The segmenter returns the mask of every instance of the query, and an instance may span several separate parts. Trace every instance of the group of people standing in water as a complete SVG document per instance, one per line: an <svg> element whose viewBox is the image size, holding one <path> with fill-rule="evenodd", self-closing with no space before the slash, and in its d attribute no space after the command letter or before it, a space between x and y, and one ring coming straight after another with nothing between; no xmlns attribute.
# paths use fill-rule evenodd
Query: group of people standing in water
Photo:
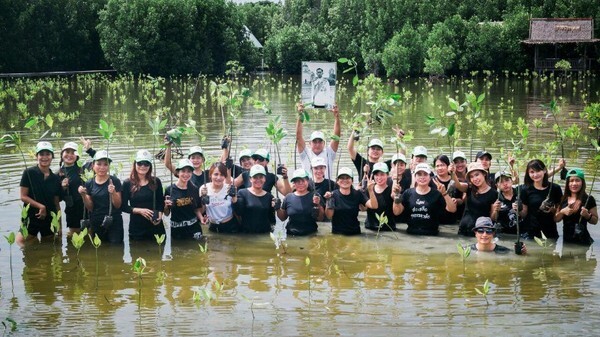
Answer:
<svg viewBox="0 0 600 337"><path fill-rule="evenodd" d="M270 172L270 152L265 148L241 150L234 163L229 153L231 140L223 138L221 159L206 168L204 150L199 146L191 146L184 158L172 163L171 142L166 143L164 164L176 179L165 189L155 173L153 154L146 150L137 151L129 176L123 182L109 171L113 160L106 151L95 151L84 138L83 147L93 160L82 165L78 151L79 144L66 142L60 152L60 166L56 175L50 168L55 151L50 142L40 141L35 149L37 165L24 170L20 184L21 201L30 206L25 222L30 236L51 236L51 213L60 210L60 200L64 201L64 215L70 234L85 228L111 243L124 242L123 212L130 214L129 240L154 240L154 234L164 234L163 214L169 216L173 239L203 239L203 224L214 233L269 233L277 218L286 222L287 235L309 235L318 232L318 222L331 222L332 234L360 235L359 211L366 211L365 229L373 231L397 231L397 224L407 223L406 233L414 235L438 235L440 224L458 224L458 234L477 237L473 249L500 252L506 251L491 240L498 233L519 234L526 240L542 234L551 239L558 239L557 222L563 221L563 241L587 245L593 242L587 228L587 224L598 224L598 213L594 197L586 193L585 171L577 168L566 169L562 158L552 171L539 159L529 160L521 185L512 158L507 158L505 169L490 173L492 154L484 150L477 153L475 161L467 164L467 156L461 151L437 155L430 163L427 148L416 145L411 154L395 153L385 161L383 141L375 138L369 139L366 156L359 154L354 144L361 138L357 131L351 132L346 148L355 167L333 168L338 151L341 128L338 108L334 105L332 112L335 120L332 140L327 144L324 132L313 131L307 141L303 135L303 125L299 115L296 125L296 149L301 165L289 174L286 165L278 165L275 173ZM561 170L566 181L564 190L550 178ZM85 182L82 177L85 170L93 170L93 177ZM396 136L403 137L403 130L395 128ZM16 238L22 244L25 239L21 232ZM304 107L298 104L298 112L302 114Z"/></svg>

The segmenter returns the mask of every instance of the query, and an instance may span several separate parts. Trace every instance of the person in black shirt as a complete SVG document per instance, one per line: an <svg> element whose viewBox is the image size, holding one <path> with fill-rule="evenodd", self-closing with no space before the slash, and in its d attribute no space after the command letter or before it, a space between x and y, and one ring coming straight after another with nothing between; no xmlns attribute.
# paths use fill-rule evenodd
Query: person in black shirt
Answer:
<svg viewBox="0 0 600 337"><path fill-rule="evenodd" d="M25 207L29 205L27 216L23 224L28 230L28 236L25 238L20 230L16 236L16 241L18 245L23 246L26 240L34 239L40 232L42 237L48 237L53 235L50 225L52 220L51 213L60 210L60 181L58 176L51 171L50 167L54 154L54 150L52 146L49 142L42 141L37 144L36 149L36 153L37 165L24 170L20 183L20 198Z"/></svg>
<svg viewBox="0 0 600 337"><path fill-rule="evenodd" d="M549 181L547 168L543 162L537 158L529 162L527 166L523 185L521 187L521 199L523 203L521 214L524 219L526 215L524 237L530 239L541 236L542 231L547 238L556 239L559 237L557 226L554 216L561 200L564 195L560 186Z"/></svg>
<svg viewBox="0 0 600 337"><path fill-rule="evenodd" d="M281 205L276 205L275 201L271 193L264 190L263 186L265 182L266 171L263 165L256 164L252 166L249 172L251 186L247 188L238 191L237 195L233 197L232 201L234 210L241 218L241 228L243 232L250 233L266 233L271 231L271 228L274 223L274 211L278 210Z"/></svg>
<svg viewBox="0 0 600 337"><path fill-rule="evenodd" d="M112 160L108 155L107 152L103 151L97 151L94 157L93 168L95 173L95 177L87 181L84 186L79 186L78 191L83 199L85 206L90 213L90 220L91 226L89 234L93 236L96 233L102 241L107 241L111 243L122 243L124 235L123 221L120 208L122 201L121 188L122 190L121 182L117 177L109 174Z"/></svg>
<svg viewBox="0 0 600 337"><path fill-rule="evenodd" d="M509 248L496 244L494 238L496 233L496 229L493 223L491 218L487 217L479 217L476 221L473 231L477 240L478 241L470 246L471 251L478 252L492 252L498 254L506 254L510 252ZM522 246L521 254L526 254L527 249L525 245Z"/></svg>
<svg viewBox="0 0 600 337"><path fill-rule="evenodd" d="M368 197L363 193L353 188L352 184L353 180L352 169L345 167L339 168L337 181L339 189L326 193L324 197L327 199L326 206L326 216L332 220L332 234L356 235L361 233L360 226L358 219L358 214L360 210L364 210L368 207L374 209L378 207L377 200L375 196L374 189L375 182L371 180L368 181L367 189Z"/></svg>
<svg viewBox="0 0 600 337"><path fill-rule="evenodd" d="M498 197L496 190L492 188L488 183L487 176L487 172L480 162L475 162L468 165L467 177L470 184L460 182L454 173L452 174L456 187L462 192L466 192L465 210L459 225L458 234L468 236L474 236L473 229L475 225L476 219L483 216L497 219L498 212L500 208L500 202L496 203Z"/></svg>
<svg viewBox="0 0 600 337"><path fill-rule="evenodd" d="M204 184L209 182L208 174L208 170L204 170L205 164L205 158L203 153L203 149L199 146L193 146L188 149L187 158L193 166L193 170L192 175L190 181L198 188ZM172 145L170 142L166 144L166 149L164 159L164 163L168 170L176 176L177 176L177 171L176 166L172 163L171 154L172 148L171 150Z"/></svg>
<svg viewBox="0 0 600 337"><path fill-rule="evenodd" d="M152 175L152 155L146 150L141 150L137 152L129 178L123 182L122 201L122 210L127 213L131 214L129 225L129 234L130 240L154 240L154 234L160 235L166 233L161 221L164 204L164 200L162 184L160 179Z"/></svg>
<svg viewBox="0 0 600 337"><path fill-rule="evenodd" d="M407 233L419 235L438 235L440 221L444 210L451 213L456 211L456 206L452 201L443 184L436 182L436 189L431 188L431 169L429 164L421 163L415 166L416 187L408 189L402 193L401 201L394 202L393 211L395 215L399 215L404 212L407 212ZM394 201L399 199L395 197L401 192L397 183L394 187Z"/></svg>
<svg viewBox="0 0 600 337"><path fill-rule="evenodd" d="M202 218L201 209L201 202L199 188L192 183L191 180L193 173L194 167L192 163L189 159L181 159L176 167L178 180L167 188L165 192L165 199L164 214L168 216L170 215L171 231L173 238L183 240L203 240L202 228L200 224L200 219Z"/></svg>
<svg viewBox="0 0 600 337"><path fill-rule="evenodd" d="M317 232L317 221L322 221L324 214L324 209L320 202L320 197L313 192L309 191L309 182L308 173L301 168L294 171L291 181L295 191L286 195L281 207L277 212L277 217L284 222L289 216L289 221L286 227L287 235L309 235Z"/></svg>
<svg viewBox="0 0 600 337"><path fill-rule="evenodd" d="M585 178L583 170L575 168L568 171L566 177L565 192L557 209L554 219L556 222L563 221L563 241L566 242L584 245L589 245L594 242L587 228L587 224L594 225L598 223L598 213L595 198L585 192L586 188Z"/></svg>

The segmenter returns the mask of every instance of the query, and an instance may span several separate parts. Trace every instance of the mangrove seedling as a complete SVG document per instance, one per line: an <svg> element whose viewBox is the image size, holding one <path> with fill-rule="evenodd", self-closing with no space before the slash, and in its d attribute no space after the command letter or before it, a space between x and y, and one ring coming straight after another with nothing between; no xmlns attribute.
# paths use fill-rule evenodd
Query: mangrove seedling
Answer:
<svg viewBox="0 0 600 337"><path fill-rule="evenodd" d="M61 212L59 209L57 212L51 211L51 221L50 228L53 234L53 244L55 244L56 238L60 235L61 231Z"/></svg>
<svg viewBox="0 0 600 337"><path fill-rule="evenodd" d="M101 136L107 141L106 151L107 157L109 154L109 149L110 143L117 128L111 122L110 124L103 120L99 120L99 127L98 131ZM102 227L107 228L111 226L113 222L112 211L112 194L109 193L108 198L109 196L109 208L108 215L105 215L102 223ZM110 162L109 160L108 173L110 177ZM110 179L108 180L112 183Z"/></svg>
<svg viewBox="0 0 600 337"><path fill-rule="evenodd" d="M375 216L376 218L379 223L377 233L377 239L378 239L380 234L380 230L384 227L387 227L392 233L393 231L393 230L389 224L389 220L387 216L386 217L385 212L380 213L382 214L377 214L376 212Z"/></svg>
<svg viewBox="0 0 600 337"><path fill-rule="evenodd" d="M305 259L305 265L307 268L307 279L308 283L309 301L309 305L311 301L311 280L310 267L311 261L309 257L307 256Z"/></svg>
<svg viewBox="0 0 600 337"><path fill-rule="evenodd" d="M71 240L72 244L75 248L77 251L77 263L79 267L81 265L79 257L80 250L83 245L84 245L85 241L85 237L87 236L88 232L87 228L85 228L79 233L74 232L72 235Z"/></svg>
<svg viewBox="0 0 600 337"><path fill-rule="evenodd" d="M203 245L199 243L198 242L199 249L202 254L206 254L208 251L207 242L205 242L204 245Z"/></svg>
<svg viewBox="0 0 600 337"><path fill-rule="evenodd" d="M464 245L459 242L458 244L457 242L457 248L458 252L461 257L462 262L463 266L463 273L465 273L466 269L466 259L470 256L471 252L471 247L468 245Z"/></svg>
<svg viewBox="0 0 600 337"><path fill-rule="evenodd" d="M486 305L489 305L489 302L487 296L489 292L490 288L490 285L488 280L487 278L485 282L483 285L482 289L476 288L475 287L476 292L482 296L485 300L486 301Z"/></svg>
<svg viewBox="0 0 600 337"><path fill-rule="evenodd" d="M344 64L345 64L349 67L344 70L343 69L343 73L347 73L352 71L356 72L352 79L352 83L355 87L359 84L358 69L357 67L358 65L354 58L349 59L344 57L338 59L338 62Z"/></svg>
<svg viewBox="0 0 600 337"><path fill-rule="evenodd" d="M87 234L90 240L95 249L96 270L96 290L98 287L98 282L99 266L98 253L98 249L101 245L101 240L96 233L93 238L92 238L91 234Z"/></svg>
<svg viewBox="0 0 600 337"><path fill-rule="evenodd" d="M159 234L154 234L155 239L158 246L159 256L160 258L162 255L162 245L165 240L166 235L165 234L157 235Z"/></svg>
<svg viewBox="0 0 600 337"><path fill-rule="evenodd" d="M553 244L549 243L549 242L542 230L541 233L541 238L534 236L534 239L537 244L543 248L543 254L545 254L547 248L552 247Z"/></svg>
<svg viewBox="0 0 600 337"><path fill-rule="evenodd" d="M6 318L6 319L2 321L2 324L4 328L3 336L8 335L9 335L14 332L17 331L17 322L13 319L9 317Z"/></svg>
<svg viewBox="0 0 600 337"><path fill-rule="evenodd" d="M13 278L12 258L12 246L15 242L16 236L14 232L10 232L8 236L4 235L5 238L9 245L9 262L11 277L11 283Z"/></svg>
<svg viewBox="0 0 600 337"><path fill-rule="evenodd" d="M277 234L273 233L275 232L270 232L270 236L273 241L275 245L276 250L283 250L283 254L287 254L287 244L286 239L283 234L283 231L277 231Z"/></svg>

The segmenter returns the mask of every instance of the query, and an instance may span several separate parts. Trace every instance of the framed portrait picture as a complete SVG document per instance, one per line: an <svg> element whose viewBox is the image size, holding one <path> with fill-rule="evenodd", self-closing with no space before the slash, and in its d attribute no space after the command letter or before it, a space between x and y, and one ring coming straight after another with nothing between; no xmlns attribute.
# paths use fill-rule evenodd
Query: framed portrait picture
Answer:
<svg viewBox="0 0 600 337"><path fill-rule="evenodd" d="M306 107L323 108L330 108L335 104L337 68L335 62L307 61L302 61L301 83L301 92L302 102Z"/></svg>

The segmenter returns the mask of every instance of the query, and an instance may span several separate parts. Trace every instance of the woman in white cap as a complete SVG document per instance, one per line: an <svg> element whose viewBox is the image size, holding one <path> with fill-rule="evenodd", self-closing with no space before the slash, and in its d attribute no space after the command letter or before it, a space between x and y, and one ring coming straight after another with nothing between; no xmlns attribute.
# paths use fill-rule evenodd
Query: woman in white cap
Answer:
<svg viewBox="0 0 600 337"><path fill-rule="evenodd" d="M51 221L51 212L56 212L61 209L59 205L61 192L59 176L53 173L50 168L51 163L54 156L54 150L52 146L49 142L43 141L36 145L36 155L37 165L25 169L22 175L20 183L20 199L24 203L24 207L28 205L30 206L23 224L28 230L28 236L24 237L21 231L17 232L16 241L21 247L27 241L36 238L39 232L42 237L51 237L53 233L50 227Z"/></svg>
<svg viewBox="0 0 600 337"><path fill-rule="evenodd" d="M59 174L61 178L61 185L65 202L65 208L66 224L69 229L69 235L75 232L79 233L81 229L81 220L84 219L85 209L82 197L78 192L79 186L83 185L82 176L84 169L90 169L89 165L84 165L80 167L78 162L79 158L78 149L78 145L74 142L66 142L61 151L61 156Z"/></svg>
<svg viewBox="0 0 600 337"><path fill-rule="evenodd" d="M327 217L331 219L332 223L332 234L357 235L361 233L360 227L360 223L358 219L358 214L360 210L366 210L366 208L377 208L378 206L374 191L375 181L369 180L367 187L368 196L357 190L352 186L353 180L353 174L351 168L343 167L338 170L337 181L339 189L327 193L323 196L327 199L325 212Z"/></svg>
<svg viewBox="0 0 600 337"><path fill-rule="evenodd" d="M314 185L314 189L317 194L321 196L324 196L326 192L336 190L338 187L335 181L326 178L325 176L327 169L327 163L322 157L316 157L311 160L312 174L312 181ZM321 198L321 202L323 206L325 206L323 197Z"/></svg>
<svg viewBox="0 0 600 337"><path fill-rule="evenodd" d="M231 185L226 182L229 176L226 165L221 162L217 162L212 164L209 170L210 182L201 187L201 195L204 190L209 199L208 204L202 204L202 213L207 214L203 219L203 223L208 224L210 232L223 233L236 233L240 231L240 226L238 221L234 214L232 200L235 195L235 190L231 189Z"/></svg>
<svg viewBox="0 0 600 337"><path fill-rule="evenodd" d="M281 179L275 174L268 171L270 157L269 150L262 148L258 148L252 155L252 159L255 165L261 165L265 170L265 181L261 187L266 191L271 192L274 186L284 196L291 192L292 189L288 180L287 168L283 164L278 170L280 171L277 173L282 175ZM242 175L237 177L234 182L235 186L240 189L251 187L253 183L249 172L243 172Z"/></svg>
<svg viewBox="0 0 600 337"><path fill-rule="evenodd" d="M286 227L287 235L303 236L316 233L318 228L317 221L322 221L324 214L324 210L319 196L309 190L309 175L302 167L294 171L291 181L293 186L294 191L286 195L281 207L277 212L278 218L283 221L290 219Z"/></svg>
<svg viewBox="0 0 600 337"><path fill-rule="evenodd" d="M387 164L380 162L373 165L373 179L375 182L373 192L377 201L377 208L367 208L367 217L365 221L365 228L375 231L396 231L396 224L393 209L392 186L392 182L389 178ZM387 223L381 223L377 218L383 214L387 219Z"/></svg>
<svg viewBox="0 0 600 337"><path fill-rule="evenodd" d="M594 197L586 193L586 185L584 171L577 168L567 170L565 191L555 214L554 219L556 222L563 221L563 241L566 242L579 244L588 246L594 242L587 228L588 224L596 225L598 222L598 214L597 205Z"/></svg>
<svg viewBox="0 0 600 337"><path fill-rule="evenodd" d="M263 165L254 164L249 172L251 186L247 188L239 190L236 196L232 199L234 210L241 218L241 231L248 233L266 233L271 231L271 227L274 223L274 211L280 208L280 205L276 205L273 197L271 193L264 190L263 186L265 183L266 171Z"/></svg>
<svg viewBox="0 0 600 337"><path fill-rule="evenodd" d="M121 181L115 176L110 174L110 164L112 160L106 151L102 150L96 152L92 166L95 176L86 182L84 186L79 186L78 191L83 199L85 207L90 213L90 224L91 222L90 234L93 236L96 232L102 241L113 243L122 243L124 236L123 222L120 208L122 203L122 197L121 193L122 189Z"/></svg>
<svg viewBox="0 0 600 337"><path fill-rule="evenodd" d="M200 224L200 219L202 218L200 197L199 190L191 181L194 169L192 162L188 159L180 159L175 169L178 178L176 182L168 187L165 192L165 204L164 211L165 215L170 216L171 227L171 231L173 238L182 240L189 239L200 240L203 238L202 233L202 228Z"/></svg>
<svg viewBox="0 0 600 337"><path fill-rule="evenodd" d="M439 182L435 182L436 189L431 187L431 169L428 163L419 163L415 167L416 186L403 192L400 202L395 201L393 205L393 211L395 215L399 215L404 212L408 212L407 223L407 233L418 235L437 235L439 232L439 226L444 210L451 213L456 211L456 205L452 201L446 190L445 186ZM394 200L399 200L396 197L400 191L397 185L394 188Z"/></svg>
<svg viewBox="0 0 600 337"><path fill-rule="evenodd" d="M468 165L467 176L469 183L461 183L455 175L455 186L461 191L466 193L465 209L461 220L459 226L458 234L468 236L474 236L473 228L477 219L482 216L497 219L498 214L500 207L500 203L496 203L497 199L497 191L490 186L487 179L488 172L480 162L473 162Z"/></svg>
<svg viewBox="0 0 600 337"><path fill-rule="evenodd" d="M161 222L164 205L164 200L163 189L161 180L153 175L152 156L150 152L146 150L139 150L137 152L129 178L123 182L122 201L122 210L127 213L131 214L129 225L129 236L130 240L154 240L154 234L160 235L165 233L164 227Z"/></svg>
<svg viewBox="0 0 600 337"><path fill-rule="evenodd" d="M205 162L205 158L203 153L203 149L199 146L193 146L189 148L187 153L187 157L193 166L193 170L192 175L190 181L198 188L209 181L208 175L208 170L204 169ZM176 166L172 163L171 154L171 143L167 143L164 160L165 166L177 177L177 171Z"/></svg>

